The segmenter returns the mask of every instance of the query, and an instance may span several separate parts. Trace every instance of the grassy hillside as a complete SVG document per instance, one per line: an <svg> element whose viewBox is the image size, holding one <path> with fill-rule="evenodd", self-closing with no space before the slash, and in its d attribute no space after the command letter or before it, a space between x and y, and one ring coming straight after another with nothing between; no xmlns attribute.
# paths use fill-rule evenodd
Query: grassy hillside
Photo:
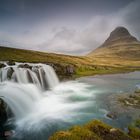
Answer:
<svg viewBox="0 0 140 140"><path fill-rule="evenodd" d="M136 42L132 44L126 44L128 43L122 44L114 44L110 46L104 47L100 47L95 50L89 54L90 57L94 57L92 56L96 57L98 56L99 58L99 56L106 57L110 57L114 58L116 57L121 58L128 59L136 61L139 61L140 59L140 42Z"/></svg>
<svg viewBox="0 0 140 140"><path fill-rule="evenodd" d="M47 53L36 51L27 50L19 49L4 47L0 47L0 61L9 61L9 60L21 62L31 62L36 63L40 62L45 63L49 62L51 63L55 63L72 64L88 64L88 61L84 61L86 60L82 57L78 57L74 56L63 55L51 53Z"/></svg>
<svg viewBox="0 0 140 140"><path fill-rule="evenodd" d="M139 67L140 65L140 59L138 60L119 58L117 57L112 59L111 57L101 57L81 56L73 56L58 54L41 52L37 51L25 50L12 48L2 47L1 45L0 50L0 61L5 61L24 62L40 63L44 63L48 64L48 63L57 65L58 67L59 65L59 71L62 71L61 73L63 74L63 69L65 69L65 67L70 65L74 67L75 71L74 75L77 77L81 76L90 75L100 74L109 73L115 73L122 72L131 71L135 69L140 69Z"/></svg>

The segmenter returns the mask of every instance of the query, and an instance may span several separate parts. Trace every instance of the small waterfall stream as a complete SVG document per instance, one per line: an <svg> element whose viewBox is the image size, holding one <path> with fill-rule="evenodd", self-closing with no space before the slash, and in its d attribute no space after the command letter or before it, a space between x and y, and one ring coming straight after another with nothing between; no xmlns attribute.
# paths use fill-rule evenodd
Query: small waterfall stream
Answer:
<svg viewBox="0 0 140 140"><path fill-rule="evenodd" d="M48 89L52 88L58 84L59 82L58 78L54 70L51 66L43 64L23 64L17 63L16 65L12 66L7 66L1 69L0 70L0 81L2 82L6 81L10 81L25 84L32 83L43 89Z"/></svg>

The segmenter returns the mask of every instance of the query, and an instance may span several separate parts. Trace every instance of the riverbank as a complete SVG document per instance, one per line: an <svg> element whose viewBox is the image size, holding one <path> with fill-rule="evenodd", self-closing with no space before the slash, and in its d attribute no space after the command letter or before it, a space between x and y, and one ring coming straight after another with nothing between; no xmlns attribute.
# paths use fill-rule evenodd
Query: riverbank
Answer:
<svg viewBox="0 0 140 140"><path fill-rule="evenodd" d="M66 131L61 131L57 132L52 136L48 139L51 140L139 140L140 136L140 134L134 135L131 130L128 134L127 134L119 129L118 128L114 128L109 125L106 124L98 120L94 120L92 121L87 123L87 124L80 126L74 126L68 130Z"/></svg>

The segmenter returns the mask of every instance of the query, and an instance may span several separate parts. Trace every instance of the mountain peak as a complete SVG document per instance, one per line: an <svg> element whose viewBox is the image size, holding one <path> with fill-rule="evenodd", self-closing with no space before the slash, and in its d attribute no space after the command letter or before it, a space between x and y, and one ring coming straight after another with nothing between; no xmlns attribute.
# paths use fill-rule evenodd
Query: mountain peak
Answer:
<svg viewBox="0 0 140 140"><path fill-rule="evenodd" d="M128 30L124 27L120 26L121 27L114 28L116 29L112 31L110 35L111 38L122 37L126 36L130 36L130 34Z"/></svg>
<svg viewBox="0 0 140 140"><path fill-rule="evenodd" d="M110 35L107 40L106 40L102 46L107 46L110 45L108 46L118 43L125 43L136 42L137 40L134 36L133 37L125 27L120 26L116 28L110 33Z"/></svg>

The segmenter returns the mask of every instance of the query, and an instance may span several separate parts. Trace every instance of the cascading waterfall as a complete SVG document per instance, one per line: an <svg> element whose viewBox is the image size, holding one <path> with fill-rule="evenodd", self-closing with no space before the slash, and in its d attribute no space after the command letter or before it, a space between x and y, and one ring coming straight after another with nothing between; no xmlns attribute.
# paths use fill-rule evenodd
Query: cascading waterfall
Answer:
<svg viewBox="0 0 140 140"><path fill-rule="evenodd" d="M12 66L8 66L8 65L5 67L0 69L0 98L2 98L7 104L10 107L16 118L16 119L20 119L29 114L34 106L34 103L43 98L42 91L44 91L47 89L51 89L59 83L59 81L57 75L56 76L55 72L51 66L43 64L26 64L16 63L16 65Z"/></svg>
<svg viewBox="0 0 140 140"><path fill-rule="evenodd" d="M1 69L0 70L0 81L2 82L7 81L11 81L19 83L28 84L28 83L32 83L43 89L47 89L52 88L58 84L59 82L58 78L54 70L51 66L43 64L23 64L17 63L16 65L12 66L7 66Z"/></svg>
<svg viewBox="0 0 140 140"><path fill-rule="evenodd" d="M79 121L79 116L83 114L82 109L91 106L93 107L90 100L92 96L92 100L94 96L90 91L89 85L75 81L64 82L60 83L55 72L52 67L44 64L15 63L17 64L12 66L7 65L3 68L0 69L0 98L2 98L8 106L14 115L15 119L14 124L16 126L15 131L15 135L13 136L13 140L27 140L29 134L30 140L40 139L41 140L45 140L52 132L56 131L58 125L62 126L62 128L66 124L70 124L74 121Z"/></svg>
<svg viewBox="0 0 140 140"><path fill-rule="evenodd" d="M0 84L1 91L0 92L0 98L4 100L11 109L13 113L14 114L16 119L20 119L24 117L31 112L32 108L33 106L34 108L34 102L35 102L41 99L42 97L40 92L36 86L32 84L21 84L21 85L16 83L8 82L4 82Z"/></svg>

